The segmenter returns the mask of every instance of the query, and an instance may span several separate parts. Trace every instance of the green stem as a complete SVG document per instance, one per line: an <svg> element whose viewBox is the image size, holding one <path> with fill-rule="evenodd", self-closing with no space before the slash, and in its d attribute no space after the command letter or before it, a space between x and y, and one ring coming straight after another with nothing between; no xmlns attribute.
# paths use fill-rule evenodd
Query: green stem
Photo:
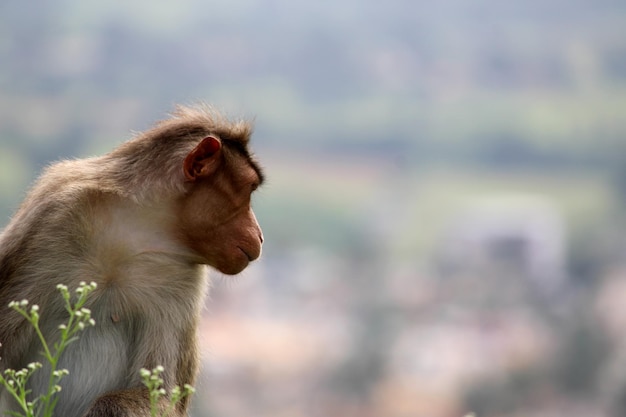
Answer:
<svg viewBox="0 0 626 417"><path fill-rule="evenodd" d="M34 321L30 321L33 326L43 346L44 350L44 355L47 360L51 360L52 356L47 343L39 327L38 322Z"/></svg>

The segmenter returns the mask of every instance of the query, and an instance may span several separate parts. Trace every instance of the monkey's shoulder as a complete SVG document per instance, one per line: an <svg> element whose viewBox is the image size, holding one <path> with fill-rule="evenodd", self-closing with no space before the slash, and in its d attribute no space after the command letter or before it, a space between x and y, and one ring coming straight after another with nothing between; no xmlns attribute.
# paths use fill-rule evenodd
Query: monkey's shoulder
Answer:
<svg viewBox="0 0 626 417"><path fill-rule="evenodd" d="M100 165L100 158L82 159L61 161L48 166L39 177L26 196L14 218L14 222L25 222L29 224L38 220L53 228L58 223L64 223L73 218L77 220L83 217L89 217L91 210L103 204L121 193L120 189L98 172L98 165Z"/></svg>

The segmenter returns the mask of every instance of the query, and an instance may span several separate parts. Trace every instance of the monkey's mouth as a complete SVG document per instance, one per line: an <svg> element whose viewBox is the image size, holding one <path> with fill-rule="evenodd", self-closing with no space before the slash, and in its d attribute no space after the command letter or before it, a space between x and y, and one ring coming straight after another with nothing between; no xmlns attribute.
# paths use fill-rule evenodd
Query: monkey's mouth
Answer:
<svg viewBox="0 0 626 417"><path fill-rule="evenodd" d="M251 262L257 258L252 256L242 248L238 246L238 249L245 255L249 262Z"/></svg>

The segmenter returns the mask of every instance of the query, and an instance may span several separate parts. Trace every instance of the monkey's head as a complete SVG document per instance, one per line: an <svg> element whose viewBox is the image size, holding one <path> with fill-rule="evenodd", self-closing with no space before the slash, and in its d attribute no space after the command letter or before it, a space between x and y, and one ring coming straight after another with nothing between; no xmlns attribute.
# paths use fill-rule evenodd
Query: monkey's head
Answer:
<svg viewBox="0 0 626 417"><path fill-rule="evenodd" d="M261 170L250 156L245 145L222 140L216 135L211 135L202 139L184 160L182 168L189 190L179 201L179 229L188 246L199 255L205 263L226 274L232 275L241 272L252 261L260 257L263 238L262 232L251 206L251 194L264 182Z"/></svg>

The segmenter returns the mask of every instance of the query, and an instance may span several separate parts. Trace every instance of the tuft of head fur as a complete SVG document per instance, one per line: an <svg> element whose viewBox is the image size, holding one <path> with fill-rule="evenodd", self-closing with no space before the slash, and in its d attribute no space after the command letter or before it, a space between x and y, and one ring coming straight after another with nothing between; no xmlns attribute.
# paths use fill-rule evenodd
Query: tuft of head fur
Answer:
<svg viewBox="0 0 626 417"><path fill-rule="evenodd" d="M225 141L237 142L247 146L252 132L252 125L249 121L243 120L233 120L228 118L214 107L205 103L194 106L177 106L169 119L159 122L156 126L154 130L171 127L178 128L193 127L197 128L202 127L207 132L215 134Z"/></svg>

